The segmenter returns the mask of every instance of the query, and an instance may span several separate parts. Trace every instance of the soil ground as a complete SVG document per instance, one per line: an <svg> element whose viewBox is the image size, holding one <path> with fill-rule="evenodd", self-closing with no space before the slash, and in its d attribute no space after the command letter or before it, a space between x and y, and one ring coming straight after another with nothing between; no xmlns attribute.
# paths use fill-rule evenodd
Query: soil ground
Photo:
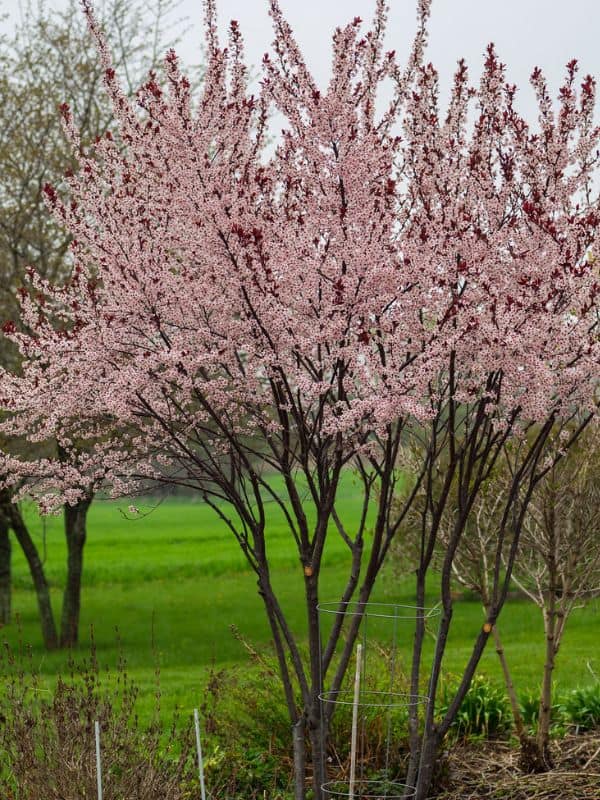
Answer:
<svg viewBox="0 0 600 800"><path fill-rule="evenodd" d="M447 788L436 796L436 800L600 800L600 732L596 731L592 734L571 735L554 742L552 750L555 766L552 771L537 775L527 775L520 771L518 764L519 756L518 748L507 742L498 741L454 746L448 756L448 771Z"/></svg>

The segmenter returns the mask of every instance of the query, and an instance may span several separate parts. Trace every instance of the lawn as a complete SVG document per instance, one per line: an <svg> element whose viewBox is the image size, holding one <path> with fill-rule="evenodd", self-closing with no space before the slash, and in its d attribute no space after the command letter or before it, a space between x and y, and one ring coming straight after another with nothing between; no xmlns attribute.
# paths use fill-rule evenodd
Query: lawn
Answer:
<svg viewBox="0 0 600 800"><path fill-rule="evenodd" d="M128 520L127 503L95 501L90 512L82 607L81 643L75 658L88 657L92 627L100 665L113 668L121 651L128 661L130 674L142 688L141 712L151 707L157 660L160 666L164 713L177 703L187 710L198 704L208 666L227 666L248 659L243 643L231 633L234 624L244 638L259 648L269 643L269 633L254 580L235 541L206 505L187 500L171 499L155 506L140 504L141 515ZM501 626L518 688L535 686L544 659L539 612L528 603L512 599L502 615ZM41 646L35 602L26 565L16 545L14 551L14 612L19 622L1 630L0 638L16 647L20 641L32 647L33 665L50 681L68 665L66 653L46 653ZM600 633L600 604L596 601L571 619L555 675L560 689L590 682L592 669L600 673L600 657L597 644ZM268 538L275 584L295 631L303 632L302 574L295 557L293 543L280 513L274 505L269 519ZM61 517L41 521L33 508L27 510L32 532L44 555L46 572L52 584L55 611L59 611L65 559ZM477 601L465 600L458 602L445 670L450 675L460 672L483 616ZM348 555L342 540L331 530L322 577L322 599L335 599L348 571ZM397 580L390 572L383 575L373 598L385 602L411 603L411 580ZM347 524L357 517L360 502L351 475L345 476L341 492L341 513ZM500 673L493 647L487 650L479 671L500 680ZM407 657L412 632L400 629L400 654Z"/></svg>

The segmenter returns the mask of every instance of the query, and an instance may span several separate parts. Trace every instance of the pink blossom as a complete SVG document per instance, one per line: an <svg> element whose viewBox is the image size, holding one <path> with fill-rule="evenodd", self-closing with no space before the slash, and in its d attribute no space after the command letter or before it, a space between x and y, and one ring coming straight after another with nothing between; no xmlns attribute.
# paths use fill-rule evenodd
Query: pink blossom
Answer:
<svg viewBox="0 0 600 800"><path fill-rule="evenodd" d="M80 168L68 176L69 199L46 187L49 206L72 236L73 273L65 286L53 286L32 272L31 289L22 298L23 327L5 321L2 331L17 343L23 358L22 372L2 374L3 431L36 443L58 435L72 458L38 476L42 495L57 502L82 483L109 483L119 494L150 478L203 485L232 447L249 448L247 457L280 464L287 446L287 469L304 469L315 454L333 447L345 460L372 449L390 427L431 417L453 362L453 394L458 403L484 402L499 427L593 408L598 370L598 203L592 193L598 162L598 131L593 122L595 82L589 77L576 87L576 65L570 65L555 109L539 69L531 76L539 106L539 128L532 129L513 107L514 88L506 84L504 68L490 45L479 88L470 87L466 65L459 63L448 109L439 109L436 70L423 62L429 1L422 0L419 29L406 70L382 47L387 7L379 1L374 27L362 36L358 19L334 33L332 82L324 90L316 85L276 1L270 1L274 46L265 58L260 92L249 95L240 27L232 22L227 48L217 41L214 2L206 2L207 74L197 103L173 53L165 57L163 82L152 72L133 103L125 97L91 8L85 10L104 65L104 80L118 124L118 137L104 137L83 152L68 108L62 114ZM375 98L382 81L392 78L398 88L388 111L377 119ZM273 153L267 149L269 111L283 115L287 124Z"/></svg>

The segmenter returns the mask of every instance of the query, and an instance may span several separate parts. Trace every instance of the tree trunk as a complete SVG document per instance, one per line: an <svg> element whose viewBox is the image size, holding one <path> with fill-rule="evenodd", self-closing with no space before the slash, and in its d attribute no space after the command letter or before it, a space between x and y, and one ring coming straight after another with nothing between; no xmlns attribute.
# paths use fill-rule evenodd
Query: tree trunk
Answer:
<svg viewBox="0 0 600 800"><path fill-rule="evenodd" d="M508 697L510 702L516 732L520 741L525 732L525 728L519 705L518 699L506 657L504 648L497 625L495 624L492 631L494 639L495 647L501 666L502 670ZM486 609L486 615L489 615L489 609Z"/></svg>
<svg viewBox="0 0 600 800"><path fill-rule="evenodd" d="M318 573L314 573L312 569L305 569L305 593L307 608L307 618L310 660L311 682L311 692L310 705L307 709L308 726L311 745L311 755L313 771L313 790L315 800L322 800L322 786L327 779L325 766L326 756L327 726L322 711L320 698L322 677L322 653L318 606Z"/></svg>
<svg viewBox="0 0 600 800"><path fill-rule="evenodd" d="M406 781L408 786L415 786L420 756L420 749L421 745L419 733L420 708L419 703L419 682L421 671L421 662L425 633L424 605L425 601L425 572L418 569L416 584L416 608L415 629L412 658L409 717L408 721L410 750L410 755Z"/></svg>
<svg viewBox="0 0 600 800"><path fill-rule="evenodd" d="M552 701L552 679L556 653L555 644L556 622L556 598L551 595L548 609L545 614L546 654L540 700L537 739L537 744L545 766L544 772L552 768L553 764L549 749L549 734L551 721ZM551 594L555 591L552 586Z"/></svg>
<svg viewBox="0 0 600 800"><path fill-rule="evenodd" d="M259 594L263 600L267 616L271 629L287 706L291 724L294 771L294 800L305 800L306 794L306 728L307 718L306 707L301 711L296 704L290 671L286 657L286 642L293 662L298 660L290 648L290 642L286 640L289 633L285 628L285 621L278 616L277 603L271 587L268 566L264 560L259 570L259 578L258 582ZM303 695L305 702L308 695L308 687L303 685ZM299 678L298 668L302 665L295 662L293 668Z"/></svg>
<svg viewBox="0 0 600 800"><path fill-rule="evenodd" d="M314 800L322 800L323 796L322 786L326 781L325 767L326 755L325 749L326 745L327 733L324 725L321 720L321 715L317 709L316 712L309 721L309 732L311 747L311 755L313 770L313 794Z"/></svg>
<svg viewBox="0 0 600 800"><path fill-rule="evenodd" d="M56 626L52 608L49 587L38 551L31 537L18 507L11 502L5 506L11 526L27 560L37 598L42 634L44 645L47 650L57 649L59 645Z"/></svg>
<svg viewBox="0 0 600 800"><path fill-rule="evenodd" d="M421 754L414 796L415 800L425 800L428 796L434 776L440 743L440 739L436 731L429 731L424 737L421 750Z"/></svg>
<svg viewBox="0 0 600 800"><path fill-rule="evenodd" d="M10 624L11 619L11 547L9 522L1 508L0 510L0 627Z"/></svg>
<svg viewBox="0 0 600 800"><path fill-rule="evenodd" d="M537 741L528 734L525 727L514 685L497 625L493 625L493 633L496 651L501 664L506 688L510 703L516 732L520 745L520 755L519 764L521 769L527 773L538 773L547 771L547 765L543 754L538 745Z"/></svg>
<svg viewBox="0 0 600 800"><path fill-rule="evenodd" d="M83 554L86 538L86 517L92 498L87 498L73 506L65 505L64 510L64 522L68 556L67 565L67 577L64 591L61 621L60 643L61 647L74 647L78 641L81 598L81 585L83 565Z"/></svg>
<svg viewBox="0 0 600 800"><path fill-rule="evenodd" d="M301 716L298 720L292 727L293 747L294 769L294 800L305 800L306 755L305 728L305 717Z"/></svg>

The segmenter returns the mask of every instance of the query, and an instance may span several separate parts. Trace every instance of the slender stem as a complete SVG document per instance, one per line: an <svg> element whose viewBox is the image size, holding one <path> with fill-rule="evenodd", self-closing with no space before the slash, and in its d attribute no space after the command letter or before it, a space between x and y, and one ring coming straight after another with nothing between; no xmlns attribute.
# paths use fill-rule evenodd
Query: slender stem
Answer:
<svg viewBox="0 0 600 800"><path fill-rule="evenodd" d="M194 710L194 722L196 743L198 762L199 777L201 793L201 800L206 800L205 781L203 761L201 742L199 714L197 707Z"/></svg>
<svg viewBox="0 0 600 800"><path fill-rule="evenodd" d="M354 686L353 706L351 740L351 756L349 786L349 800L354 800L356 765L357 743L358 717L362 660L362 644L358 643L356 650L356 666Z"/></svg>

